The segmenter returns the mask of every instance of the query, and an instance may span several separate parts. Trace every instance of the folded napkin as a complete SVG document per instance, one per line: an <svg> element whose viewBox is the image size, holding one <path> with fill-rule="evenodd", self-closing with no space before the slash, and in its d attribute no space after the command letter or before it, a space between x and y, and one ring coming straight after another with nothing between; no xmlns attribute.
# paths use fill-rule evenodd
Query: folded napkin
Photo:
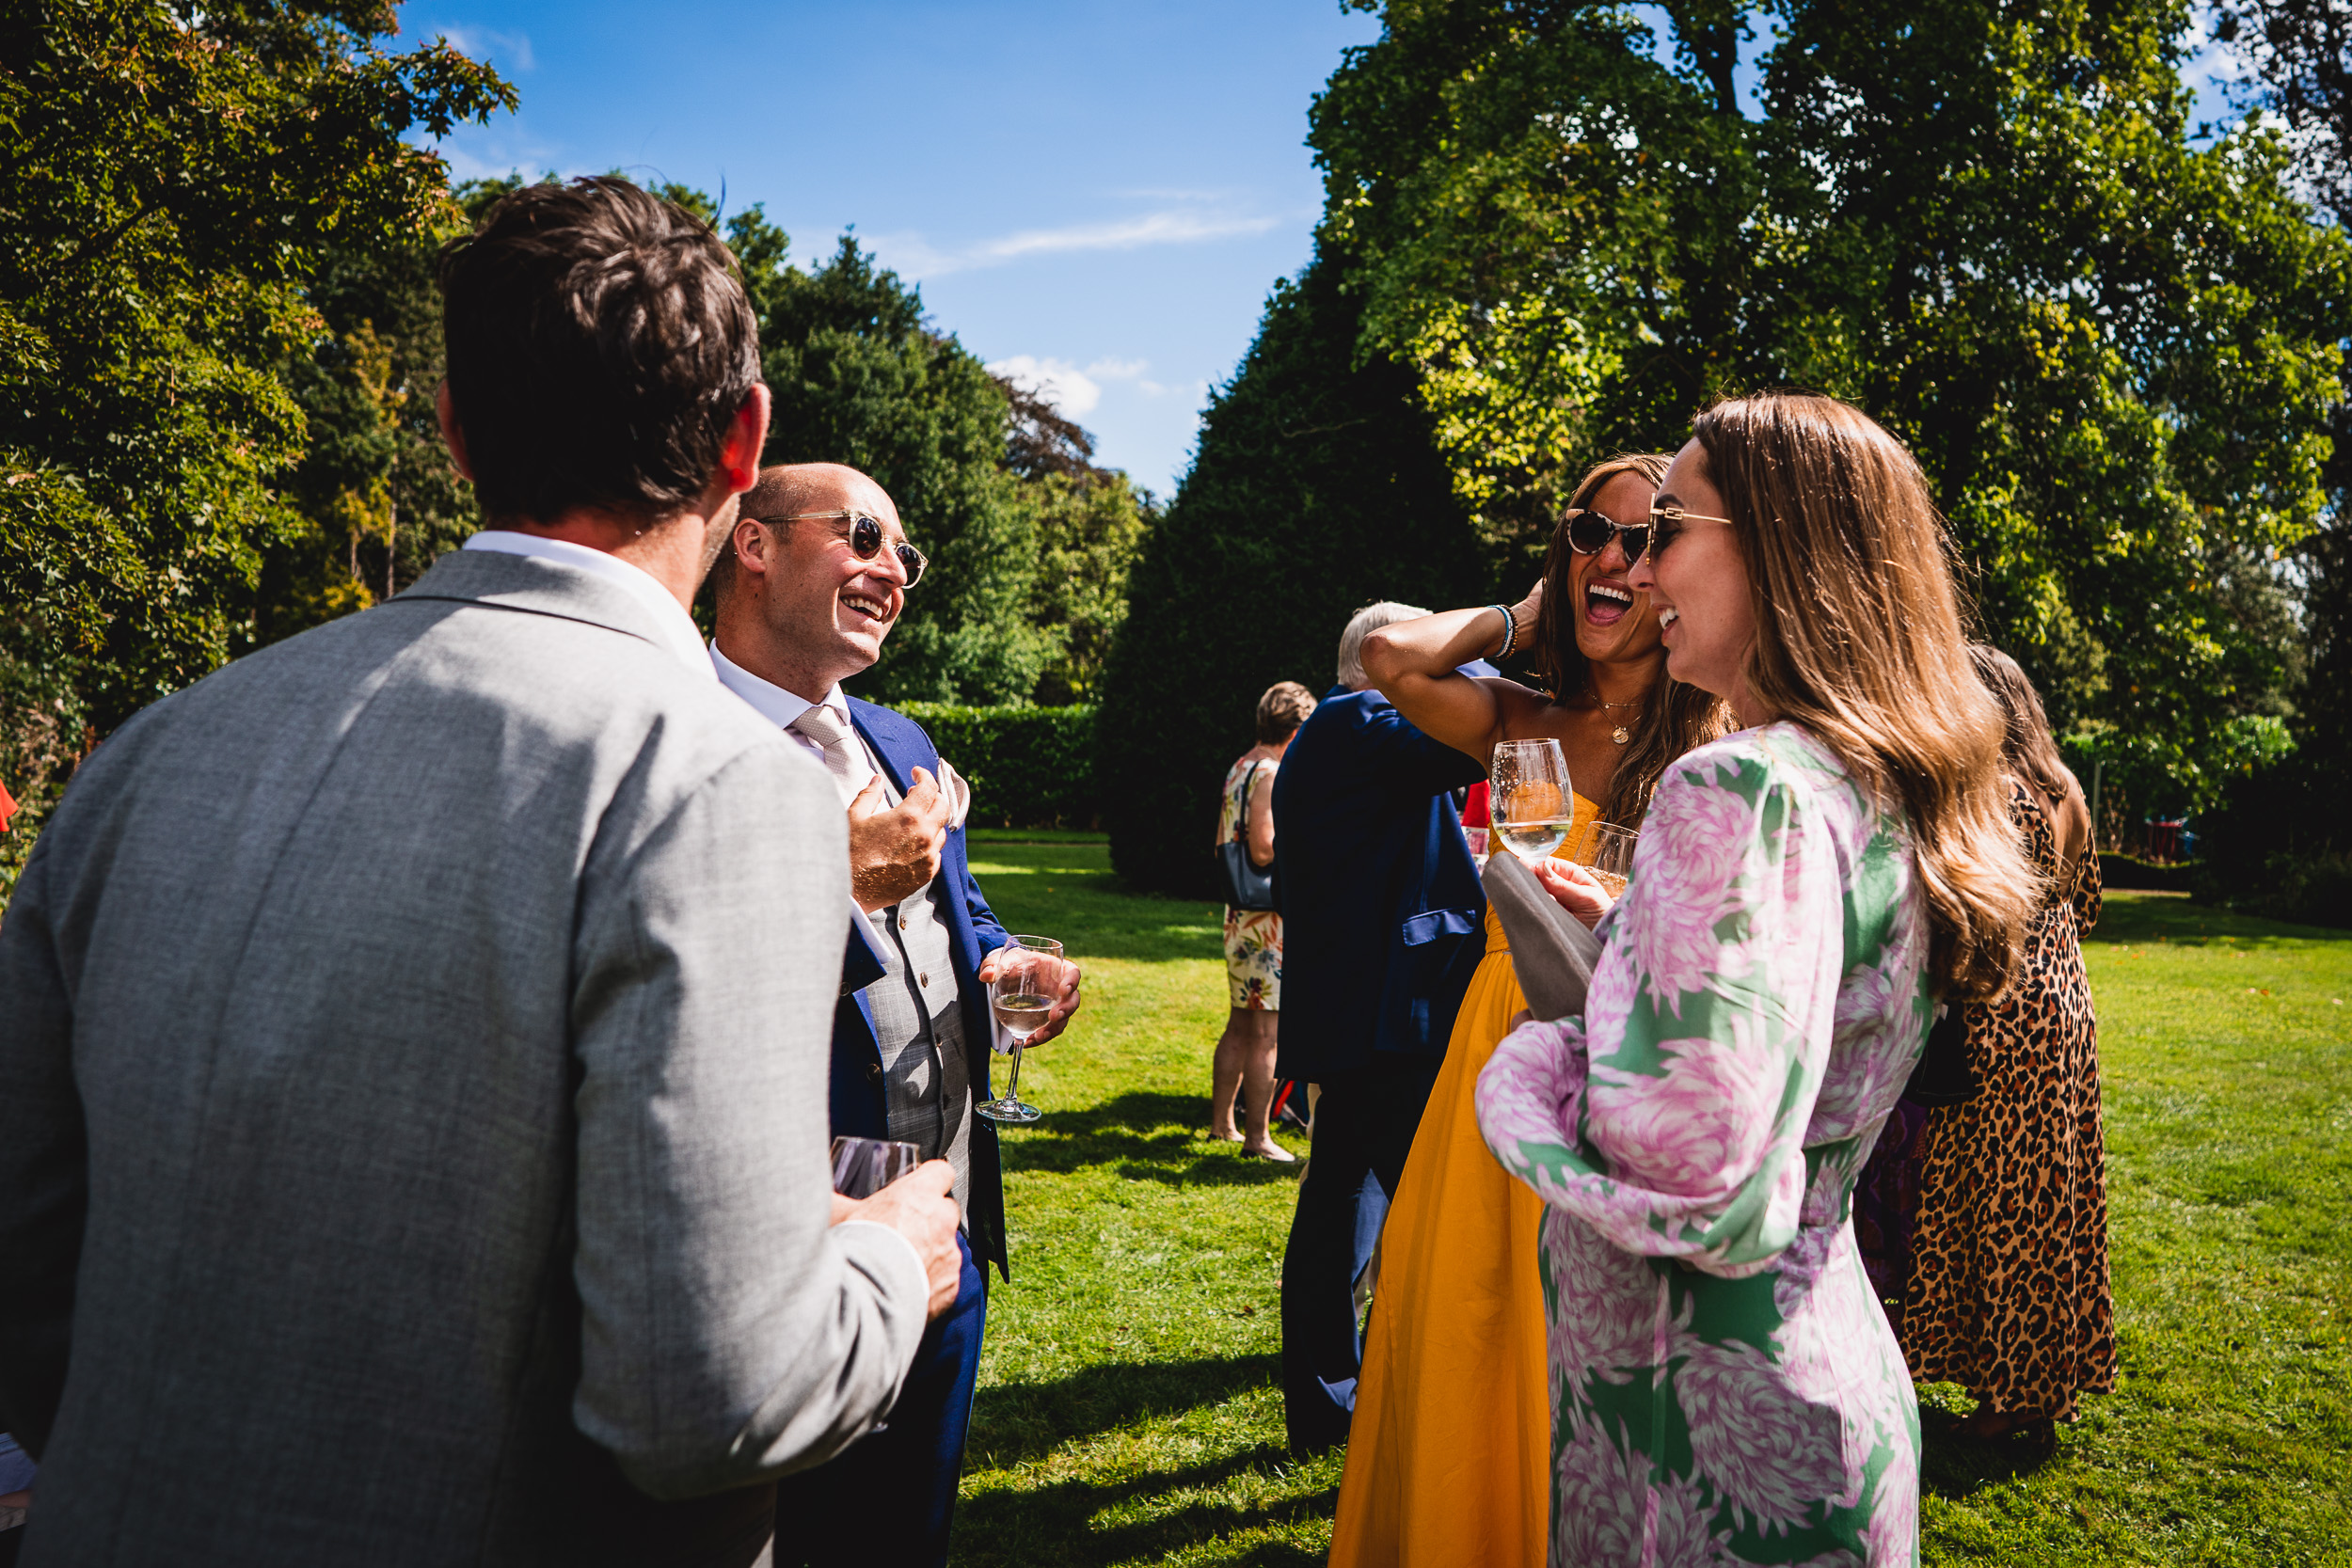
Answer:
<svg viewBox="0 0 2352 1568"><path fill-rule="evenodd" d="M1592 932L1558 904L1517 856L1506 851L1489 856L1482 877L1486 895L1507 938L1514 968L1533 1017L1549 1022L1583 1011L1586 990L1602 947Z"/></svg>

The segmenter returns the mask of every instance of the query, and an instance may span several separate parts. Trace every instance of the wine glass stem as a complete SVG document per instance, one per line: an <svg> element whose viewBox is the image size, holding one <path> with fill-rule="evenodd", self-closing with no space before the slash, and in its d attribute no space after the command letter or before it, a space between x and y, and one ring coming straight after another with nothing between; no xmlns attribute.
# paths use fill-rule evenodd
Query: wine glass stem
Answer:
<svg viewBox="0 0 2352 1568"><path fill-rule="evenodd" d="M1007 1087L1001 1099L1006 1101L1018 1101L1017 1088L1025 1041L1015 1040L1012 1045Z"/></svg>

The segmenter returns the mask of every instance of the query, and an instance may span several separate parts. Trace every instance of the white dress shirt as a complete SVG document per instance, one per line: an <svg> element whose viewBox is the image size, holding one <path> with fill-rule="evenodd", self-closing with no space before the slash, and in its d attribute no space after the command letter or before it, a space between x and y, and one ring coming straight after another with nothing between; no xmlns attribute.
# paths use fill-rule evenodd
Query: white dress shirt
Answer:
<svg viewBox="0 0 2352 1568"><path fill-rule="evenodd" d="M722 685L746 702L764 718L785 731L789 738L822 762L824 749L808 736L790 727L811 707L827 706L853 736L867 768L880 773L880 763L852 721L842 687L837 683L816 704L747 671L731 661L713 641L707 647L707 661Z"/></svg>
<svg viewBox="0 0 2352 1568"><path fill-rule="evenodd" d="M485 530L470 536L461 548L494 551L540 559L584 569L624 588L653 610L667 650L699 673L709 674L712 671L700 634L687 610L664 585L642 568L612 554L566 541L503 530Z"/></svg>

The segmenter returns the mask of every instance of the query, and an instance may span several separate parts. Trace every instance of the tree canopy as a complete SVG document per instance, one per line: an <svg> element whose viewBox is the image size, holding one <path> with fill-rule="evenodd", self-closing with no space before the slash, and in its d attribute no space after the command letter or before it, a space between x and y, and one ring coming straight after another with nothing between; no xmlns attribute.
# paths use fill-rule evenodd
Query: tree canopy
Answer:
<svg viewBox="0 0 2352 1568"><path fill-rule="evenodd" d="M9 152L0 163L0 591L54 655L87 660L84 689L102 726L216 664L230 645L232 613L257 572L259 546L287 521L268 481L304 450L304 423L279 370L319 326L304 288L328 245L378 244L442 220L448 200L441 159L402 139L412 127L439 132L514 102L500 78L439 41L398 55L380 47L393 26L390 7L361 3L172 5L127 0L64 0L9 9L0 27L0 111Z"/></svg>
<svg viewBox="0 0 2352 1568"><path fill-rule="evenodd" d="M1692 409L1723 391L1794 384L1844 396L1882 420L1916 451L1962 546L1989 633L2036 675L2061 727L2128 738L2193 794L2208 794L2226 765L2279 744L2286 666L2277 561L2318 524L2352 277L2344 243L2296 197L2283 138L2251 122L2198 144L2179 72L2189 9L2172 0L2024 7L1963 0L1889 8L1839 0L1776 0L1753 119L1736 91L1741 9L1717 0L1667 4L1676 58L1662 63L1630 8L1552 0L1396 0L1380 40L1353 54L1316 103L1311 139L1327 174L1323 240L1366 301L1359 356L1387 355L1413 367L1458 492L1490 540L1531 546L1574 472L1609 450L1677 445Z"/></svg>
<svg viewBox="0 0 2352 1568"><path fill-rule="evenodd" d="M0 15L0 642L10 784L29 803L11 844L24 843L61 768L115 721L219 663L238 634L266 546L295 523L271 482L305 450L305 420L282 371L321 328L306 289L327 249L393 243L448 214L445 168L437 156L403 139L513 105L512 88L442 42L391 54L392 8L362 0L233 0L200 7L152 0L57 0Z"/></svg>

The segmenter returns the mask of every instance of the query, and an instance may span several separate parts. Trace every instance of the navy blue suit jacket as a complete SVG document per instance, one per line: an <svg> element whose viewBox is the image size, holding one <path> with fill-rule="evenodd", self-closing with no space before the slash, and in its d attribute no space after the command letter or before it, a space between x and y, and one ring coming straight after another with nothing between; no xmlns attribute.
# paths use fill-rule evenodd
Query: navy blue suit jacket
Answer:
<svg viewBox="0 0 2352 1568"><path fill-rule="evenodd" d="M882 966L861 922L852 921L844 968L845 992L837 1004L833 1040L830 1103L834 1134L887 1138L887 1112L879 1039L865 988L882 976ZM1009 940L970 874L963 830L947 832L937 883L947 895L940 900L948 926L971 1083L976 1098L988 1099L993 1021L986 988L976 979L980 961ZM964 1220L974 1255L1009 1280L999 1148L994 1124L975 1116L970 1141L969 1207ZM912 770L919 766L937 777L940 756L919 725L885 706L849 698L851 721L901 795L911 788Z"/></svg>
<svg viewBox="0 0 2352 1568"><path fill-rule="evenodd" d="M1480 762L1422 733L1378 692L1333 688L1293 739L1273 784L1277 901L1283 917L1283 969L1277 1073L1311 1083L1369 1065L1377 1052L1441 1057L1470 977L1484 951L1485 895L1449 792L1486 776Z"/></svg>

